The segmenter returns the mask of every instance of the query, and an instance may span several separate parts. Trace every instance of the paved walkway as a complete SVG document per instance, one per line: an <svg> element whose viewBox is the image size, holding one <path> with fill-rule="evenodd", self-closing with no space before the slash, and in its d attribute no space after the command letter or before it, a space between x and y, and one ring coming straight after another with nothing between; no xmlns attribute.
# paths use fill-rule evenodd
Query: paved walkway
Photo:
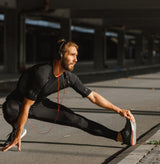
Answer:
<svg viewBox="0 0 160 164"><path fill-rule="evenodd" d="M40 162L38 163L53 163L53 158L55 164L61 164L63 163L70 164L74 163L79 164L83 163L86 164L107 164L107 163L114 164L142 164L140 163L149 164L160 163L160 145L147 144L149 142L155 140L160 141L160 126L158 126L155 132L142 142L138 142L136 146L129 147L110 162L107 159L115 153L126 147L119 144L105 139L88 135L76 129L72 129L64 127L55 126L54 130L56 133L41 137L35 134L27 122L28 133L23 142L24 148L20 154L13 151L15 150L4 153L0 153L0 159L4 161L7 164L13 163L20 164L23 160L23 164ZM139 137L154 126L160 123L159 101L160 93L160 89L159 85L160 79L159 77L160 73L154 73L156 74L151 74L139 76L134 76L130 78L125 78L86 84L91 88L101 93L105 97L118 106L127 108L131 107L131 109L135 115L138 127L137 136ZM87 102L81 99L72 91L67 89L65 97L64 104L81 114L85 116L100 122L105 125L118 129L123 126L121 118L111 112L101 110L96 108ZM1 116L2 114L0 111L0 121L1 125L0 132L1 142L3 142L7 133L11 130ZM46 131L48 124L32 121L41 131ZM7 80L15 82L17 77L13 77L8 79L10 75L5 75ZM4 93L9 91L13 88L11 84L9 90L5 90L6 85L2 90L4 89ZM2 104L4 100L4 96L1 96L0 103ZM120 125L114 124L113 120L117 120ZM1 79L1 83L5 83L5 79ZM126 102L130 105L123 106ZM55 99L56 95L50 97Z"/></svg>
<svg viewBox="0 0 160 164"><path fill-rule="evenodd" d="M144 142L142 143L137 145L135 149L131 148L129 148L118 156L108 164L112 164L145 164L160 164L160 143L158 144L151 144L151 141L160 141L160 129L154 134L154 135L149 138ZM158 127L160 128L160 126Z"/></svg>

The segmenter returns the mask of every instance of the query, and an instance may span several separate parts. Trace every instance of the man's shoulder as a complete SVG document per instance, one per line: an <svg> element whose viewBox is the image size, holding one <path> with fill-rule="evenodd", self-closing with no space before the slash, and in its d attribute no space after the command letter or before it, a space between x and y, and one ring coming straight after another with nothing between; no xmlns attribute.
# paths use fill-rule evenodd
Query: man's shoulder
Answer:
<svg viewBox="0 0 160 164"><path fill-rule="evenodd" d="M33 71L33 73L37 73L40 74L38 73L42 74L46 74L52 71L52 67L51 64L47 63L43 63L41 64L37 64L31 67L30 70L31 71Z"/></svg>
<svg viewBox="0 0 160 164"><path fill-rule="evenodd" d="M68 78L76 77L78 76L74 73L70 71L65 71L66 76L70 77Z"/></svg>
<svg viewBox="0 0 160 164"><path fill-rule="evenodd" d="M52 65L49 63L41 63L43 64L39 64L35 65L36 71L41 71L45 73L46 72L48 72L52 70Z"/></svg>
<svg viewBox="0 0 160 164"><path fill-rule="evenodd" d="M40 80L44 79L48 80L46 79L49 79L52 73L52 65L49 63L43 63L41 64L37 64L33 66L28 70L32 75L33 76L34 76Z"/></svg>
<svg viewBox="0 0 160 164"><path fill-rule="evenodd" d="M68 71L67 70L66 76L73 85L75 82L80 81L79 77L76 75L76 73Z"/></svg>

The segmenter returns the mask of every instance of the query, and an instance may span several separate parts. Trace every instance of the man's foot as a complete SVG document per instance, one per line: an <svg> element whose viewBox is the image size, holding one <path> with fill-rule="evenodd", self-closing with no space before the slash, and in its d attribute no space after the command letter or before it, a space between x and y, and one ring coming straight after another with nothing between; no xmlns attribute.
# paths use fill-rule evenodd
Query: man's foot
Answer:
<svg viewBox="0 0 160 164"><path fill-rule="evenodd" d="M122 136L123 142L123 144L131 145L132 146L136 144L136 122L132 122L131 120L126 119L126 124L124 129L120 132Z"/></svg>
<svg viewBox="0 0 160 164"><path fill-rule="evenodd" d="M5 141L4 146L8 145L14 138L15 136L16 130L13 130L9 135L8 139ZM26 135L27 131L26 129L23 129L21 135L21 139Z"/></svg>

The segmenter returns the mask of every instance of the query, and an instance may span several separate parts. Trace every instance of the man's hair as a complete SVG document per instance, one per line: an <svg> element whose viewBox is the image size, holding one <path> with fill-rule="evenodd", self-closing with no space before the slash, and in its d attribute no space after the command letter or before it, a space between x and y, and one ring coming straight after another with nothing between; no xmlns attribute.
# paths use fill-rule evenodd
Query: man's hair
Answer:
<svg viewBox="0 0 160 164"><path fill-rule="evenodd" d="M73 46L74 47L78 50L79 47L75 42L71 41L67 41L64 39L60 39L57 43L58 53L62 53L63 56L68 50L68 46L69 47Z"/></svg>

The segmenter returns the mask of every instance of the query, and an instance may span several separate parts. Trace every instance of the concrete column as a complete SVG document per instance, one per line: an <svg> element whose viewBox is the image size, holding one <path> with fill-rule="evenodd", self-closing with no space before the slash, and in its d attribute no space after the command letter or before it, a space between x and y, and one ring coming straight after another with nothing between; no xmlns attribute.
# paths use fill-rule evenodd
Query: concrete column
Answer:
<svg viewBox="0 0 160 164"><path fill-rule="evenodd" d="M143 53L143 35L141 34L137 34L136 37L135 53L135 63L136 65L140 65L142 63L142 59L143 55L142 57Z"/></svg>
<svg viewBox="0 0 160 164"><path fill-rule="evenodd" d="M105 48L105 30L101 28L96 28L95 31L94 45L93 49L94 47L94 64L95 68L99 70L104 69L104 64Z"/></svg>
<svg viewBox="0 0 160 164"><path fill-rule="evenodd" d="M18 54L18 14L16 10L12 9L7 9L5 13L5 22L4 20L5 28L5 46L4 50L5 56L4 54L5 58L4 63L5 71L9 73L15 73L17 72Z"/></svg>
<svg viewBox="0 0 160 164"><path fill-rule="evenodd" d="M25 71L26 59L26 40L25 35L26 37L25 32L25 19L24 15L21 15L20 20L20 31L19 29L20 33L20 37L19 40L20 38L19 44L20 42L19 49L19 65L18 63L19 70L21 73L24 69Z"/></svg>
<svg viewBox="0 0 160 164"><path fill-rule="evenodd" d="M125 51L125 45L124 47L125 43L125 34L124 30L119 30L118 33L118 42L117 57L117 62L118 66L123 66L124 65Z"/></svg>
<svg viewBox="0 0 160 164"><path fill-rule="evenodd" d="M71 28L72 20L71 19L63 18L65 19L61 19L60 24L61 24L60 37L61 38L65 38L67 40L71 40L72 38L71 32Z"/></svg>
<svg viewBox="0 0 160 164"><path fill-rule="evenodd" d="M154 41L152 36L150 36L146 39L148 39L148 63L151 64L152 64L153 60L153 49Z"/></svg>
<svg viewBox="0 0 160 164"><path fill-rule="evenodd" d="M158 58L157 63L160 63L160 40L159 40L158 53Z"/></svg>

